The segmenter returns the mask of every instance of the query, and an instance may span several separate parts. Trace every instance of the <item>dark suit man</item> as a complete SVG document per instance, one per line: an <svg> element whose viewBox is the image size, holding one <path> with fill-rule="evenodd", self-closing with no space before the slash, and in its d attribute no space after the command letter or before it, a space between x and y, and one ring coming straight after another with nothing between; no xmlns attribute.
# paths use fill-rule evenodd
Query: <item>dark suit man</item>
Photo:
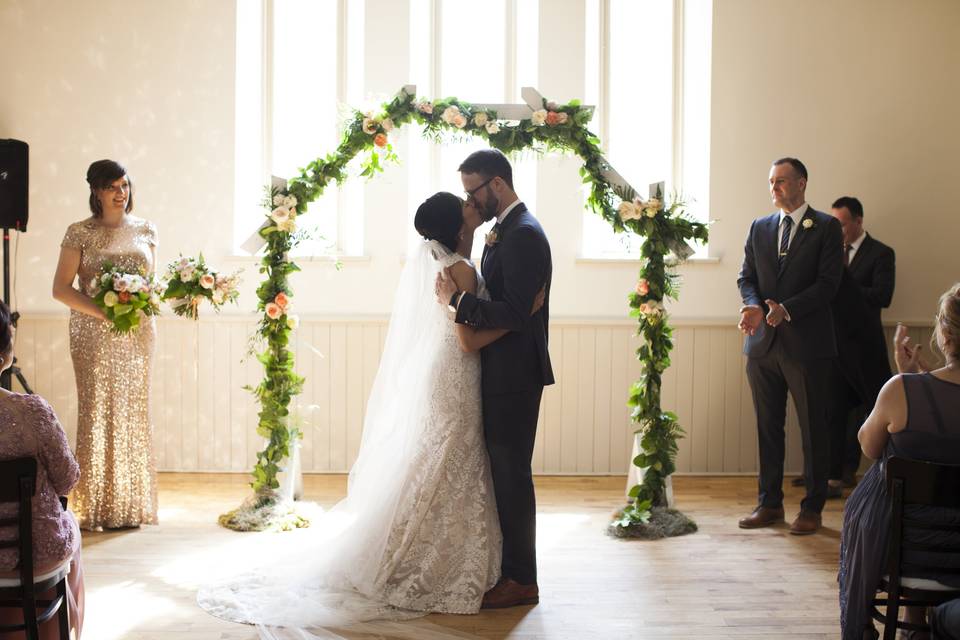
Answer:
<svg viewBox="0 0 960 640"><path fill-rule="evenodd" d="M783 469L785 453L785 415L788 389L793 398L798 414L802 436L807 491L800 510L789 531L798 535L815 533L821 525L821 512L826 498L828 469L825 383L837 353L831 306L842 276L842 233L839 223L829 215L810 208L804 200L808 173L803 163L793 157L774 161L769 176L771 198L780 211L754 221L748 235L738 285L743 303L739 326L746 335L744 351L748 357L746 369L757 417L760 461L758 508L738 523L743 529L769 526L783 520Z"/></svg>
<svg viewBox="0 0 960 640"><path fill-rule="evenodd" d="M497 608L538 602L535 538L535 498L531 464L543 386L555 382L548 351L549 306L552 269L550 246L540 224L513 191L512 168L503 153L490 149L473 152L459 167L465 192L486 220L497 219L482 255L481 271L492 299L485 301L469 293L458 292L451 279L440 281L438 296L456 310L456 322L483 329L505 329L510 332L481 350L483 422L503 539L502 578L483 598L483 608ZM531 316L530 312L539 291L544 290L544 306Z"/></svg>
<svg viewBox="0 0 960 640"><path fill-rule="evenodd" d="M855 483L855 474L860 462L860 446L856 438L856 431L864 418L872 409L881 388L892 375L881 318L881 310L890 306L895 286L895 254L893 249L871 237L863 228L863 206L857 198L845 196L838 199L832 204L831 213L840 223L843 233L843 259L859 289L866 307L866 316L861 327L863 344L860 365L864 391L861 404L850 418L841 475L844 484L851 486Z"/></svg>

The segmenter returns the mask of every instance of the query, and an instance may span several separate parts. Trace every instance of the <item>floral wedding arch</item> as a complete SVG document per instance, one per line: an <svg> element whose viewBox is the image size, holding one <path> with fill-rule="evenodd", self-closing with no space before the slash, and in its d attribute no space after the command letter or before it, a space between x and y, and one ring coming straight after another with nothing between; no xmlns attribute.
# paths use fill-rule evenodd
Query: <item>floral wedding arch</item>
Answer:
<svg viewBox="0 0 960 640"><path fill-rule="evenodd" d="M636 318L642 342L635 354L641 365L641 376L629 389L628 404L632 408L631 419L636 425L636 448L632 462L642 473L640 482L628 491L633 502L618 513L610 527L618 535L629 535L648 522L653 507L667 505L666 478L674 471L678 439L683 433L676 415L660 408L662 374L670 364L672 332L664 306L664 298L677 298L677 277L670 267L692 254L687 241L707 241L707 226L688 217L680 200L665 204L660 193L644 202L602 156L599 139L586 128L594 110L574 100L562 106L545 100L535 91L526 87L522 93L528 105L473 105L455 98L428 101L415 97L415 87L407 86L375 113L354 112L336 151L309 163L298 176L270 188L265 219L257 234L266 247L259 270L265 276L257 291L258 311L262 313L257 335L264 350L256 354L264 369L264 379L253 391L260 405L257 433L267 441L252 471L254 494L241 507L220 517L221 525L236 529L286 528L308 524L280 495L278 476L301 432L290 421L290 400L301 392L304 379L295 373L289 337L299 322L290 309L293 296L288 277L299 269L288 254L303 235L297 231L297 214L332 182L342 184L348 177L347 166L357 155L364 154L360 176L372 177L383 170L384 163L398 161L389 138L397 128L410 123L422 125L424 136L433 140L470 135L482 138L506 154L527 150L572 153L583 159L580 174L589 191L586 206L607 221L616 232L631 232L643 236L638 284L628 297L631 316Z"/></svg>

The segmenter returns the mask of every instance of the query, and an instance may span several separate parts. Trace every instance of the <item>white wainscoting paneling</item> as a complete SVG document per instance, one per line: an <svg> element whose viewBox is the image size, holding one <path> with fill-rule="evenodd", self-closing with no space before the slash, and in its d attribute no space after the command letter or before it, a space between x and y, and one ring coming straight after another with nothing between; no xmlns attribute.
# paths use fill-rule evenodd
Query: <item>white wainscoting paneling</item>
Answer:
<svg viewBox="0 0 960 640"><path fill-rule="evenodd" d="M254 319L234 316L212 317L193 322L172 317L160 317L151 402L158 469L169 471L248 471L264 441L256 435L257 405L245 387L258 385L262 370L255 358L248 356L249 340L257 325ZM626 474L634 435L626 402L628 387L639 376L634 325L627 321L561 319L551 324L550 347L557 383L544 391L533 463L536 474ZM713 474L751 474L757 471L757 434L752 399L745 375L741 336L734 326L708 322L676 321L671 367L665 374L662 392L664 408L676 412L686 432L677 457L678 473ZM305 472L346 472L355 459L360 441L364 412L386 335L387 318L316 318L303 320L295 338L296 368L307 379L302 394L294 399L304 430L302 461ZM74 376L69 351L68 320L65 316L25 316L21 319L16 339L16 355L29 384L52 403L72 443L75 439L77 408ZM797 473L803 465L797 416L790 404L787 423L786 470ZM925 345L930 338L930 327L911 329L914 338Z"/></svg>

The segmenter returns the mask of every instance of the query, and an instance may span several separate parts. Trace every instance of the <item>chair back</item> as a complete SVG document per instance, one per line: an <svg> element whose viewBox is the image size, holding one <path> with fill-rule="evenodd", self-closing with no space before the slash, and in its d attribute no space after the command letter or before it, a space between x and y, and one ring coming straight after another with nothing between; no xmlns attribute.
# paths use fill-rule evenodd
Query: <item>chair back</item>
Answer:
<svg viewBox="0 0 960 640"><path fill-rule="evenodd" d="M887 615L882 618L885 625L884 638L893 638L898 627L916 631L925 630L925 625L897 622L898 610L903 605L939 604L950 593L959 593L960 589L941 591L917 587L906 587L901 584L904 577L922 577L926 575L960 575L960 518L948 521L930 521L905 515L905 507L916 505L958 510L960 516L960 465L946 465L891 456L885 463L885 479L890 502L890 531L888 559L888 576L885 587L889 597L885 600L875 599L874 604L887 603ZM944 536L936 533L954 533L956 542L943 543Z"/></svg>
<svg viewBox="0 0 960 640"><path fill-rule="evenodd" d="M16 526L16 537L11 540L0 541L0 549L15 548L19 551L18 567L22 585L33 585L32 512L32 500L36 491L37 460L31 457L24 457L0 462L0 504L13 503L17 505L17 511L15 516L0 519L0 527Z"/></svg>

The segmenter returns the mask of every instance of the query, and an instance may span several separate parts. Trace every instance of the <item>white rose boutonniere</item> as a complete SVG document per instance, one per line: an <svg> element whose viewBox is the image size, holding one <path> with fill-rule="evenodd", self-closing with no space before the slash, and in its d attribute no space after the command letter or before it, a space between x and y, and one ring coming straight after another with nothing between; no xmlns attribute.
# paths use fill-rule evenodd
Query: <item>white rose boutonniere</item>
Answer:
<svg viewBox="0 0 960 640"><path fill-rule="evenodd" d="M485 236L485 242L487 246L491 247L500 241L499 230L495 228L488 232Z"/></svg>
<svg viewBox="0 0 960 640"><path fill-rule="evenodd" d="M814 227L815 225L813 219L809 218L805 218L801 223L804 229L810 229Z"/></svg>

